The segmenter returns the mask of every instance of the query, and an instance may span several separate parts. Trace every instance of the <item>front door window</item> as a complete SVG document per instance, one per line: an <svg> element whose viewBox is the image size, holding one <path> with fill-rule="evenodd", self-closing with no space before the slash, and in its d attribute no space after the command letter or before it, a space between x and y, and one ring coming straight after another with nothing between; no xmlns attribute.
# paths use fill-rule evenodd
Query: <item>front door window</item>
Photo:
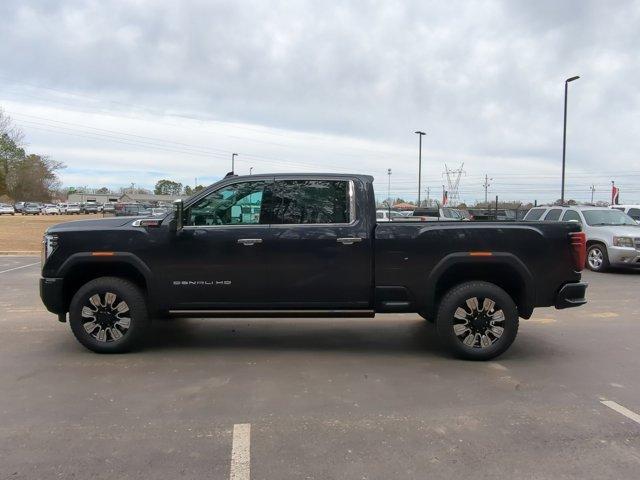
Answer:
<svg viewBox="0 0 640 480"><path fill-rule="evenodd" d="M261 212L263 193L266 183L262 181L256 182L244 182L232 184L215 191L204 197L189 207L186 226L241 225L261 224Z"/></svg>

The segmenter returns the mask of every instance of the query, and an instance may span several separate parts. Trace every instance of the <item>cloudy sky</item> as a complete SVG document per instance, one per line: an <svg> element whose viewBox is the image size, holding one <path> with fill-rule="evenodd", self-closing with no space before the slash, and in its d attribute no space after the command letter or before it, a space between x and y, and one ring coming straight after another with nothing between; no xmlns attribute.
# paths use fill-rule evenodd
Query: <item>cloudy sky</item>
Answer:
<svg viewBox="0 0 640 480"><path fill-rule="evenodd" d="M445 164L454 169L465 163L460 192L465 202L484 198L484 174L492 178L489 195L508 199L548 201L559 198L562 139L564 79L577 74L582 78L570 84L567 153L567 197L589 201L594 183L596 199L609 199L611 179L617 181L623 201L640 201L640 1L537 0L533 1L247 1L57 1L3 0L0 5L0 107L24 130L29 150L47 154L68 165L62 173L63 184L95 187L135 185L150 187L160 178L171 178L186 184L214 182L230 170L231 152L238 152L236 172L328 171L374 174L379 195L386 196L388 167L392 169L391 195L415 199L417 188L417 129L427 131L423 144L423 195L441 196Z"/></svg>

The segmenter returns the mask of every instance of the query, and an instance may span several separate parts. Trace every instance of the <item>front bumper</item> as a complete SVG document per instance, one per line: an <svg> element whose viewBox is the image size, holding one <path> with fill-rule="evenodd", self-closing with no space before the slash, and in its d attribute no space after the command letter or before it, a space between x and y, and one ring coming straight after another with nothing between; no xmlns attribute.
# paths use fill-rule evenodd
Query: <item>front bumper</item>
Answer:
<svg viewBox="0 0 640 480"><path fill-rule="evenodd" d="M612 266L631 266L640 267L640 251L632 247L620 247L610 246L607 250L609 261Z"/></svg>
<svg viewBox="0 0 640 480"><path fill-rule="evenodd" d="M47 310L56 314L62 314L66 313L66 309L63 292L63 278L40 278L40 296Z"/></svg>
<svg viewBox="0 0 640 480"><path fill-rule="evenodd" d="M568 283L561 288L556 296L555 305L555 309L562 309L580 306L587 302L585 295L588 284L584 283Z"/></svg>

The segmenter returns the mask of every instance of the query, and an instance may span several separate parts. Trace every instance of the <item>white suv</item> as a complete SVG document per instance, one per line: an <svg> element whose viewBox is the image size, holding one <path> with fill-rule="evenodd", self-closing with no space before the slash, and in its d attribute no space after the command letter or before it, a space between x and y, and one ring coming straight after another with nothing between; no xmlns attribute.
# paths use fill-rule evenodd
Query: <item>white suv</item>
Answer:
<svg viewBox="0 0 640 480"><path fill-rule="evenodd" d="M604 271L610 266L633 266L640 267L640 226L627 214L618 210L601 207L587 206L553 207L534 207L524 216L524 221L572 221L580 223L587 238L587 254L586 267L594 271Z"/></svg>

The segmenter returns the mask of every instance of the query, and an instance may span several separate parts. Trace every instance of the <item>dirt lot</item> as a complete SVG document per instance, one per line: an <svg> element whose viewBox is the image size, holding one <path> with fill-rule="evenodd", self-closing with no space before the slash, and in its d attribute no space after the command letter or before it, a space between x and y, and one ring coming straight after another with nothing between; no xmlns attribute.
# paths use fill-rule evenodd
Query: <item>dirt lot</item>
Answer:
<svg viewBox="0 0 640 480"><path fill-rule="evenodd" d="M93 218L101 218L103 214L73 215L34 215L25 216L18 214L14 216L4 215L0 217L0 253L10 251L27 251L40 252L42 237L45 231L49 226L60 223L69 221Z"/></svg>

